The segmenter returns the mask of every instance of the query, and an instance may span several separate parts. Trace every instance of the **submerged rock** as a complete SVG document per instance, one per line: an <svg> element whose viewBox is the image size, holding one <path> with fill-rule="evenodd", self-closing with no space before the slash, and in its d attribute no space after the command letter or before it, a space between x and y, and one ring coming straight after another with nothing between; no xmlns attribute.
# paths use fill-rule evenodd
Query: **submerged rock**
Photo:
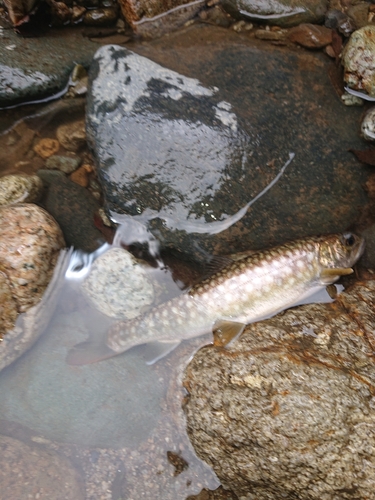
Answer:
<svg viewBox="0 0 375 500"><path fill-rule="evenodd" d="M12 289L12 293L19 312L24 312L39 302L49 282L60 251L65 245L64 239L61 231L55 220L41 208L32 204L19 204L19 205L0 207L0 224L1 228L0 243L0 261L1 271L5 274Z"/></svg>
<svg viewBox="0 0 375 500"><path fill-rule="evenodd" d="M133 256L128 252L121 248L112 248L96 259L88 276L82 285L82 289L99 310L110 317L129 319L138 316L141 308L150 305L154 301L155 295L153 285L148 277L146 272Z"/></svg>
<svg viewBox="0 0 375 500"><path fill-rule="evenodd" d="M34 203L40 199L43 189L43 184L40 178L35 175L26 175L16 174L14 175L8 175L0 178L0 206L1 206L19 203Z"/></svg>
<svg viewBox="0 0 375 500"><path fill-rule="evenodd" d="M284 27L295 26L301 23L318 23L324 19L324 15L327 9L327 0L321 0L298 1L282 0L224 0L222 3L224 8L228 10L229 13L235 17L241 16L247 19L265 21L269 24L274 24Z"/></svg>
<svg viewBox="0 0 375 500"><path fill-rule="evenodd" d="M373 472L375 464L375 412L374 327L375 280L357 284L339 296L335 303L310 305L292 309L269 320L249 325L242 336L227 349L209 346L197 352L186 371L184 384L189 393L185 408L189 435L198 455L213 467L224 487L231 488L239 497L251 500L266 500L285 498L304 500L324 499L329 500L375 499L375 480Z"/></svg>
<svg viewBox="0 0 375 500"><path fill-rule="evenodd" d="M41 500L47 500L52 498L56 500L84 500L83 486L77 472L68 461L51 450L45 450L37 445L29 445L13 438L0 435L0 482L2 490L1 497L10 499L33 498Z"/></svg>
<svg viewBox="0 0 375 500"><path fill-rule="evenodd" d="M101 48L96 55L91 69L87 113L88 140L94 153L107 207L111 211L136 216L148 224L163 246L176 248L189 257L202 258L201 250L213 253L233 253L250 248L264 248L298 237L344 230L355 221L359 207L367 203L362 185L367 175L346 150L361 142L354 128L346 125L358 120L360 111L343 107L336 98L327 75L329 62L321 55L266 47L260 42L239 40L234 33L201 25L191 29L187 42L172 34L167 42L162 40L138 49L151 59L141 57L121 47L109 46ZM296 156L279 181L253 205L242 218L240 210L260 193L279 173L292 151ZM183 76L182 72L204 78L205 86L194 78ZM179 74L149 59L172 65Z"/></svg>

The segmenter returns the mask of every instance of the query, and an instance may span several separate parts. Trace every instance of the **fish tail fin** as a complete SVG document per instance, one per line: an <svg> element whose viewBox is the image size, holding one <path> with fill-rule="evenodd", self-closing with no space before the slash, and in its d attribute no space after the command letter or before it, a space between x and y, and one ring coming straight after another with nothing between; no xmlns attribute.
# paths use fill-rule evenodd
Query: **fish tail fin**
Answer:
<svg viewBox="0 0 375 500"><path fill-rule="evenodd" d="M84 342L83 342L76 345L68 352L66 360L67 364L75 366L85 365L95 363L112 357L119 354L111 349L103 342L89 340Z"/></svg>

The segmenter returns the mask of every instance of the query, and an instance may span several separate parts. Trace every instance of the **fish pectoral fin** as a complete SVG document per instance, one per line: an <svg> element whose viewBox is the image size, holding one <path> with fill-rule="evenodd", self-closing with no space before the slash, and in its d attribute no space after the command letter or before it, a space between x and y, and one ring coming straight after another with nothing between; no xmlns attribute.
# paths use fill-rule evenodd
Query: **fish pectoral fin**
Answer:
<svg viewBox="0 0 375 500"><path fill-rule="evenodd" d="M219 346L226 346L236 338L242 333L246 325L244 323L236 322L229 320L224 320L220 319L214 323L212 329L214 337L214 345Z"/></svg>
<svg viewBox="0 0 375 500"><path fill-rule="evenodd" d="M168 354L177 347L180 343L180 341L169 342L155 341L154 342L150 342L146 344L144 353L143 354L147 365L151 365L153 364Z"/></svg>
<svg viewBox="0 0 375 500"><path fill-rule="evenodd" d="M89 340L76 345L68 352L66 360L67 364L75 366L85 365L95 363L112 357L118 354L103 343L92 341Z"/></svg>
<svg viewBox="0 0 375 500"><path fill-rule="evenodd" d="M320 275L321 280L323 283L325 282L329 283L329 280L335 277L343 276L352 274L354 272L352 268L327 268L323 270L322 271Z"/></svg>

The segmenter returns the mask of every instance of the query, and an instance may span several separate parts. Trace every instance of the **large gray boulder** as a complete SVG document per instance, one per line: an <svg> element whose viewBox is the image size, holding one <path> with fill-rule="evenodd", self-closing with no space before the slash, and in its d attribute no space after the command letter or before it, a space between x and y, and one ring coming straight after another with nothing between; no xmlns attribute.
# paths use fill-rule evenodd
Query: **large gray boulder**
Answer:
<svg viewBox="0 0 375 500"><path fill-rule="evenodd" d="M151 58L145 58L118 46L105 46L98 51L91 66L87 113L88 140L94 154L103 186L107 209L144 220L164 246L177 249L191 257L200 258L199 249L217 253L230 253L250 248L262 248L307 235L344 230L357 219L358 209L367 202L362 186L367 174L347 150L361 144L354 125L360 116L360 110L344 107L336 97L327 74L328 62L321 55L277 48L253 41L236 45L229 31L225 38L214 29L207 32L204 26L191 34L188 46L181 44L177 34L170 40L138 49ZM253 204L245 215L239 211L274 179L293 152L294 159L277 183ZM212 39L209 51L203 47L207 36ZM181 73L165 68L166 61ZM163 61L163 65L154 63L153 58Z"/></svg>

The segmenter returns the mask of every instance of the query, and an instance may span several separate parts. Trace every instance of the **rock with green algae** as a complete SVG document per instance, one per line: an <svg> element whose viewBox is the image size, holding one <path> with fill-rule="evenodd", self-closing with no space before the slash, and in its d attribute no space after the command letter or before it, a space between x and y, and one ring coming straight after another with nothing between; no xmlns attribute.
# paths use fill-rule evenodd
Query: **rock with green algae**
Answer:
<svg viewBox="0 0 375 500"><path fill-rule="evenodd" d="M199 351L186 370L184 384L189 393L185 408L189 436L198 456L213 467L224 487L232 489L239 497L248 500L294 499L305 500L325 499L330 500L375 499L375 478L373 472L375 465L375 344L374 325L375 281L356 283L351 289L341 294L335 303L308 305L288 311L271 319L248 326L242 336L227 349L210 346Z"/></svg>

